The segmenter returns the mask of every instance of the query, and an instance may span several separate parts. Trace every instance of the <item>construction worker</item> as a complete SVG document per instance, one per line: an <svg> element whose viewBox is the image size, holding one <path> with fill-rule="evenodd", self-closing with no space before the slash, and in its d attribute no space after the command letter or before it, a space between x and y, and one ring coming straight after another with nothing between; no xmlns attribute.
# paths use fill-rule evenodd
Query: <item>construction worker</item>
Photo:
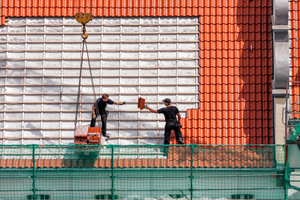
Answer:
<svg viewBox="0 0 300 200"><path fill-rule="evenodd" d="M106 108L107 104L114 104L119 105L123 105L127 102L120 102L114 101L110 99L108 94L104 94L103 93L102 98L98 98L92 107L92 118L91 122L90 127L95 127L96 118L100 115L101 116L102 128L102 135L106 137L110 137L109 136L106 132L106 127L108 112L105 108Z"/></svg>
<svg viewBox="0 0 300 200"><path fill-rule="evenodd" d="M180 129L181 126L180 123L181 116L177 107L171 105L171 100L168 98L167 98L163 100L163 101L166 107L156 110L152 109L147 105L145 105L145 108L154 113L162 113L164 114L166 123L165 128L165 133L164 144L170 144L170 138L171 130L174 130L179 144L184 144ZM176 115L178 116L178 120L176 119Z"/></svg>

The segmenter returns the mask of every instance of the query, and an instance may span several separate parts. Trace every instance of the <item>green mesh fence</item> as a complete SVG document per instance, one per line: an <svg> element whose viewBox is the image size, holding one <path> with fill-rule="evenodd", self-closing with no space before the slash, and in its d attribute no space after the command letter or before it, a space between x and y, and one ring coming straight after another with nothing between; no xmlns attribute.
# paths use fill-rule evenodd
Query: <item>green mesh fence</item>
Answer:
<svg viewBox="0 0 300 200"><path fill-rule="evenodd" d="M300 161L299 157L300 153L300 145L296 143L292 144L288 144L286 150L287 159L285 171L285 182L287 190L286 195L286 199L300 199Z"/></svg>
<svg viewBox="0 0 300 200"><path fill-rule="evenodd" d="M1 145L0 150L0 199L124 199L129 200L152 199L197 199L201 200L212 199L284 199L286 195L284 170L285 154L285 146L281 145L232 146L192 145L131 145L127 146L123 145L92 146L52 145L42 146L34 145L20 146L22 145L9 146Z"/></svg>
<svg viewBox="0 0 300 200"><path fill-rule="evenodd" d="M300 123L299 119L290 119L289 122L289 134L287 140L287 142L295 142L295 141L300 139L299 137L300 133Z"/></svg>

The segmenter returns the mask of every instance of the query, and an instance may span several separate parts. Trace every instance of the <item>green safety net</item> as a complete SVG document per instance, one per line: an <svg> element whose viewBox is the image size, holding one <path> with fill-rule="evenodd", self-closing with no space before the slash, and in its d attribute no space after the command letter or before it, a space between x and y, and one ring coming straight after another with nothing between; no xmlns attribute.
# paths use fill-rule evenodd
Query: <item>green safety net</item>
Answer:
<svg viewBox="0 0 300 200"><path fill-rule="evenodd" d="M296 123L297 123L295 127L290 127L289 132L289 139L288 137L287 142L296 142L294 141L298 140L298 136L300 135L300 123L299 119L295 119L297 120Z"/></svg>
<svg viewBox="0 0 300 200"><path fill-rule="evenodd" d="M137 200L146 199L150 200L161 199L197 199L201 200L218 199L284 199L286 195L284 170L285 158L285 145L258 145L236 146L224 145L220 146L206 145L116 145L96 146L54 145L0 145L0 199L116 199Z"/></svg>
<svg viewBox="0 0 300 200"><path fill-rule="evenodd" d="M287 145L286 152L286 159L285 176L286 194L286 198L284 199L293 200L299 200L300 198L300 161L299 157L300 153L300 145L296 144L291 144L291 143Z"/></svg>

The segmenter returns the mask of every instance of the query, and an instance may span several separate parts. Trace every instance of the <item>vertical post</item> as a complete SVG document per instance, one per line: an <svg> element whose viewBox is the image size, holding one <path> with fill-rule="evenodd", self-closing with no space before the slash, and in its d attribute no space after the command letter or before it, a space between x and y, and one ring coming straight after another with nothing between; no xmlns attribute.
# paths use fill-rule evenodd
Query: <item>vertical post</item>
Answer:
<svg viewBox="0 0 300 200"><path fill-rule="evenodd" d="M285 200L288 200L288 185L286 180L285 183Z"/></svg>
<svg viewBox="0 0 300 200"><path fill-rule="evenodd" d="M288 97L289 91L288 93L289 87L289 81L286 86L286 102L285 117L285 124L284 122L285 128L285 145L288 143L286 142L288 138L288 124L287 120L288 116L288 112L289 106L288 108L288 103L289 95Z"/></svg>
<svg viewBox="0 0 300 200"><path fill-rule="evenodd" d="M112 200L114 200L114 150L115 146L113 145L112 145L111 160L111 196Z"/></svg>
<svg viewBox="0 0 300 200"><path fill-rule="evenodd" d="M289 184L288 181L290 181L290 177L287 178L287 175L289 175L289 165L288 161L289 163L288 154L289 154L288 151L288 147L289 146L285 145L285 156L284 171L285 186L284 191L285 189L285 200L289 199L288 198L288 188Z"/></svg>
<svg viewBox="0 0 300 200"><path fill-rule="evenodd" d="M33 149L32 147L33 151L32 153L33 167L33 175L32 177L33 181L32 185L33 187L32 192L33 190L33 199L36 199L36 185L35 181L36 177L35 172L35 152L36 144L33 144Z"/></svg>
<svg viewBox="0 0 300 200"><path fill-rule="evenodd" d="M193 177L194 179L193 172L193 155L194 145L189 146L191 147L191 161L190 174L191 172L190 177L190 186L191 186L190 190L191 200L193 200Z"/></svg>

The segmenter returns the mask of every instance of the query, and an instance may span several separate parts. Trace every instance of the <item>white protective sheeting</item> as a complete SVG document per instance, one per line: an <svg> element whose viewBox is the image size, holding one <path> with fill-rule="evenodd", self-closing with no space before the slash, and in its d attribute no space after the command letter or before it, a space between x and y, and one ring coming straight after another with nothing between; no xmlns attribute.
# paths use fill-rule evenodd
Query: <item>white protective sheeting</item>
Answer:
<svg viewBox="0 0 300 200"><path fill-rule="evenodd" d="M107 143L120 144L153 144L162 143L164 122L163 115L154 114L144 110L140 111L137 107L137 101L140 96L144 97L149 106L156 109L164 106L161 100L168 97L180 110L184 118L186 108L198 108L198 48L198 17L192 17L98 18L87 24L88 46L97 97L103 93L109 93L111 99L117 101L127 101L126 105L121 106L113 105L108 107L110 114L108 118L108 131L113 137ZM0 137L3 144L66 144L73 143L74 124L81 52L81 25L73 18L52 18L10 18L5 26L0 27ZM79 113L79 124L89 124L91 117L91 109L94 99L87 61L85 53L84 68L82 78Z"/></svg>

